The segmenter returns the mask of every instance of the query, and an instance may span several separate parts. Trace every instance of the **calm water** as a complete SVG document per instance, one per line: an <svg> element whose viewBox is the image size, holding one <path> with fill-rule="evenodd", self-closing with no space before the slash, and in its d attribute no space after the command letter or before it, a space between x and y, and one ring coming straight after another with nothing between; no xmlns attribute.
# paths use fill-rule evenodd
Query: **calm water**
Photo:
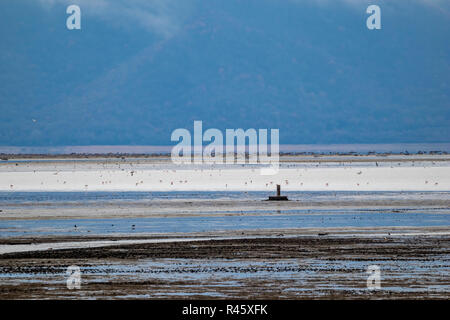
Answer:
<svg viewBox="0 0 450 320"><path fill-rule="evenodd" d="M173 191L169 192L0 192L0 206L4 205L37 204L35 205L48 204L62 204L66 205L70 203L90 203L133 202L159 200L193 200L197 199L206 200L264 200L273 193L263 191L259 192L226 192L220 191L216 192L188 191ZM384 200L395 199L399 200L416 199L446 199L450 200L450 191L446 192L402 192L380 191L375 192L371 191L366 192L346 191L333 192L325 191L288 191L282 193L287 195L290 200L307 201L358 200Z"/></svg>
<svg viewBox="0 0 450 320"><path fill-rule="evenodd" d="M450 208L408 208L399 211L388 208L328 209L321 208L304 210L265 210L263 201L259 211L238 211L244 215L234 216L213 216L175 217L92 219L34 220L0 220L0 237L32 235L84 235L122 233L147 233L202 232L224 230L270 229L275 228L313 228L336 227L377 227L400 226L416 227L425 226L450 226ZM213 201L219 199L260 201L267 198L267 192L89 192L2 192L0 196L0 208L29 206L60 206L62 210L75 205L87 204L99 207L106 203L118 203L126 205L127 202L151 201L157 199L208 199ZM286 192L290 199L314 201L353 199L377 200L382 199L444 199L450 197L450 192ZM199 209L198 213L207 213Z"/></svg>
<svg viewBox="0 0 450 320"><path fill-rule="evenodd" d="M76 235L124 233L172 233L201 232L225 230L238 230L284 228L308 228L331 227L372 227L405 226L413 227L424 226L450 226L450 214L444 214L418 213L369 212L346 212L341 210L338 214L330 213L314 215L299 212L287 215L253 216L201 217L148 218L140 218L126 219L122 218L110 219L25 220L21 221L14 220L0 221L0 237L20 236L37 234L46 235Z"/></svg>

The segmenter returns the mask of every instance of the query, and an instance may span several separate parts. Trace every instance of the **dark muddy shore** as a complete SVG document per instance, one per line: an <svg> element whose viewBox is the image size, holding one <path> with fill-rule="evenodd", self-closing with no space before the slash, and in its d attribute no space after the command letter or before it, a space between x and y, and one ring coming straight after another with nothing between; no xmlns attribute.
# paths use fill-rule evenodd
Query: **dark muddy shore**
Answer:
<svg viewBox="0 0 450 320"><path fill-rule="evenodd" d="M285 238L281 236L277 238L199 241L175 243L146 244L77 249L14 253L0 255L0 267L2 278L0 289L0 299L15 299L56 298L60 299L121 298L180 298L185 299L210 298L293 299L364 299L370 298L419 299L427 298L446 299L450 298L450 236L406 236L363 238L358 236L338 237L328 235ZM76 265L82 269L82 289L69 290L66 286L66 267ZM367 269L368 265L379 265L381 272L381 290L367 290Z"/></svg>

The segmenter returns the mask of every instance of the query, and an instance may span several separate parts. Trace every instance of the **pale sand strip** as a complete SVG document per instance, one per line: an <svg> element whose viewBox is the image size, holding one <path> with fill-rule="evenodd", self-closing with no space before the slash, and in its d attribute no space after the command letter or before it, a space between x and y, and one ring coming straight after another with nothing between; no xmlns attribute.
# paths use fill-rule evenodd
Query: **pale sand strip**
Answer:
<svg viewBox="0 0 450 320"><path fill-rule="evenodd" d="M450 191L450 166L445 165L425 167L421 166L398 167L392 166L375 167L371 166L363 167L359 166L303 168L281 168L277 175L268 176L260 175L260 170L256 168L205 169L181 170L158 169L128 170L103 170L100 163L90 170L77 170L76 166L72 170L65 168L46 171L34 171L30 163L28 171L0 171L0 191L273 191L276 184L282 184L282 191Z"/></svg>
<svg viewBox="0 0 450 320"><path fill-rule="evenodd" d="M67 242L59 242L45 243L36 244L14 245L4 245L0 246L0 254L12 253L25 252L40 251L53 250L72 249L91 248L106 247L110 246L127 245L137 244L156 243L182 242L195 241L208 240L212 239L198 239L194 238L190 239L186 238L175 238L173 239L158 239L136 240L128 240L106 241L89 241Z"/></svg>

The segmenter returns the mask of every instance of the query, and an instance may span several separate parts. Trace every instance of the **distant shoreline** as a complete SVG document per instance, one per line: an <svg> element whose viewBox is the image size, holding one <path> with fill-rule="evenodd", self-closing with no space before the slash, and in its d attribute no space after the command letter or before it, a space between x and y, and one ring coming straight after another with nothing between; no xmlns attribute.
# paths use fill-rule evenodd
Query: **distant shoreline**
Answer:
<svg viewBox="0 0 450 320"><path fill-rule="evenodd" d="M2 162L18 160L78 160L89 159L93 160L104 159L158 159L165 160L170 158L171 154L167 153L142 154L126 153L81 153L59 154L26 154L16 154L0 153L0 163ZM429 152L423 151L413 153L407 152L400 152L396 153L392 152L388 153L378 153L374 152L362 153L350 152L328 153L300 152L292 152L290 153L280 152L281 161L285 158L298 156L313 157L327 156L348 157L360 157L361 160L368 156L386 157L391 156L416 156L427 155L431 156L442 155L450 155L450 153L445 151L431 151ZM446 161L449 159L438 159L436 158L432 161ZM415 160L427 160L425 159L412 159ZM406 159L399 159L400 161L404 161ZM379 159L378 161L383 161L383 159Z"/></svg>
<svg viewBox="0 0 450 320"><path fill-rule="evenodd" d="M120 145L91 145L89 146L62 146L44 147L22 146L0 146L0 158L27 158L31 159L40 158L112 158L131 157L136 158L165 157L170 156L173 146L154 146L150 145L146 146ZM280 155L346 155L391 155L400 154L404 155L417 154L450 154L450 143L395 143L391 144L281 144L279 148L280 150Z"/></svg>

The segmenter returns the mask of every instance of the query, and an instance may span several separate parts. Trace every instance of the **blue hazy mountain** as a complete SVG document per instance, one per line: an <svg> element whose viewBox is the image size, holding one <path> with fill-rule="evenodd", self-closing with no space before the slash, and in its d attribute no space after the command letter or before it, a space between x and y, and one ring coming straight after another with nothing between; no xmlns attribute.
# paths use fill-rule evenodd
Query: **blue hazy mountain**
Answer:
<svg viewBox="0 0 450 320"><path fill-rule="evenodd" d="M193 120L202 120L204 128L279 128L281 144L314 143L450 142L450 1L285 0L131 1L5 0L0 2L0 113L0 145L48 146L56 145L171 145L170 133L178 127L192 130ZM71 3L79 4L82 12L81 30L68 30L66 8ZM382 30L367 30L368 4L378 4L382 11Z"/></svg>

